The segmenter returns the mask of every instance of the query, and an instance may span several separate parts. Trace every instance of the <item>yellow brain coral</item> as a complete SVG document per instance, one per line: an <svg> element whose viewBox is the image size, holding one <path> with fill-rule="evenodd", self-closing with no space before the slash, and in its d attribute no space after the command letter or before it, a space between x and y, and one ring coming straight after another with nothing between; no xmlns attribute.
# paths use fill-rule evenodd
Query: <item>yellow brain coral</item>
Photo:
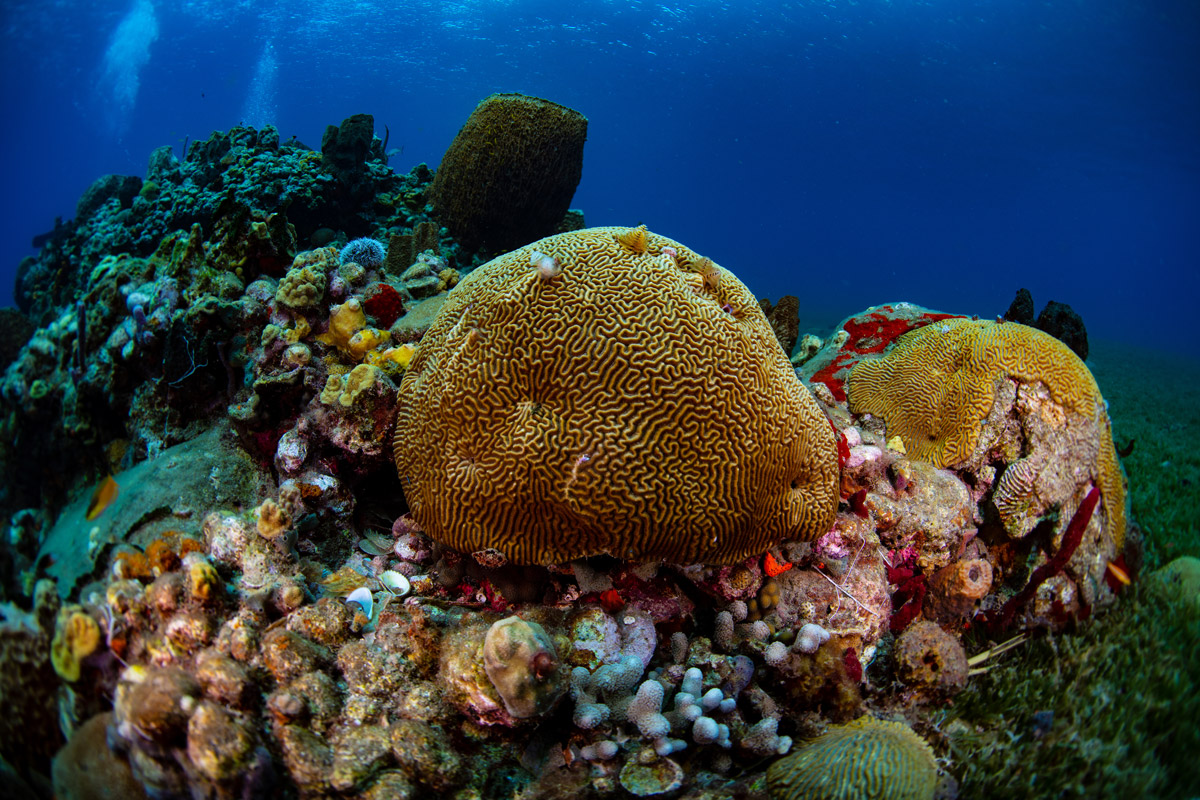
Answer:
<svg viewBox="0 0 1200 800"><path fill-rule="evenodd" d="M775 762L767 771L767 782L773 800L855 800L860 797L878 800L932 800L938 785L937 767L934 754L926 742L903 723L880 720L867 716L845 725L831 727L825 734L799 747L789 755Z"/></svg>
<svg viewBox="0 0 1200 800"><path fill-rule="evenodd" d="M1124 484L1114 449L1104 400L1090 371L1068 346L1044 332L1021 324L956 318L942 321L905 333L885 357L861 361L850 373L847 387L850 410L856 413L869 413L886 420L888 437L899 435L909 456L943 468L960 464L974 454L985 419L993 407L999 382L1007 377L1024 384L1041 383L1048 389L1051 400L1065 411L1096 422L1102 433L1092 477L1101 488L1108 527L1118 548L1122 545L1125 527ZM1019 469L1008 482L1020 479Z"/></svg>
<svg viewBox="0 0 1200 800"><path fill-rule="evenodd" d="M690 266L701 259L683 245L647 231L643 254L622 245L629 228L593 228L554 235L496 259L463 278L422 340L400 387L394 454L404 492L417 522L433 537L463 551L495 549L518 563L554 563L598 553L684 562L728 563L756 554L785 536L815 537L829 530L836 508L838 468L831 426L789 365L753 295L726 271L713 291ZM558 263L550 275L540 268L548 258Z"/></svg>

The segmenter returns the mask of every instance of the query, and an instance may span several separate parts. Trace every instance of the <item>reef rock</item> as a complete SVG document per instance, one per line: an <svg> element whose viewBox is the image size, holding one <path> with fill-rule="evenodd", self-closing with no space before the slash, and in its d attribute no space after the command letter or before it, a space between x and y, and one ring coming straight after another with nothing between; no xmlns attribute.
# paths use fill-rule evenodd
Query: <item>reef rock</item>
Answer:
<svg viewBox="0 0 1200 800"><path fill-rule="evenodd" d="M43 542L39 557L53 553L47 572L57 581L59 593L66 597L94 571L112 545L127 541L147 542L170 528L198 534L201 521L196 512L224 503L265 494L268 479L243 452L234 446L226 426L217 426L189 441L167 449L157 458L145 461L115 477L119 488L117 496L97 520L86 518L90 493L83 493L65 508Z"/></svg>
<svg viewBox="0 0 1200 800"><path fill-rule="evenodd" d="M1082 361L1060 341L1026 325L957 319L947 319L903 335L885 357L863 360L852 369L848 385L851 411L879 416L887 422L887 436L900 436L908 455L940 467L980 468L987 461L1008 463L996 486L994 504L1009 535L1022 537L1052 510L1071 510L1081 502L1090 481L1101 487L1106 542L1087 558L1086 572L1100 582L1107 559L1115 558L1125 539L1125 487L1111 435L1111 424L1096 382ZM1070 515L1060 514L1056 532L1060 534Z"/></svg>

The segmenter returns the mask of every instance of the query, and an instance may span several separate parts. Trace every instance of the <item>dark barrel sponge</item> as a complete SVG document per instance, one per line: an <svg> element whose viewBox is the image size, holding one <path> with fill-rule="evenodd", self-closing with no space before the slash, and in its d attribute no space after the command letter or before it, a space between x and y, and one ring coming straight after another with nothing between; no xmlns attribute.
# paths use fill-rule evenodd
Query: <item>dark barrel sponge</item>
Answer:
<svg viewBox="0 0 1200 800"><path fill-rule="evenodd" d="M468 251L494 253L505 252L553 233L567 211L582 172L583 149L587 131L587 118L574 110L546 100L519 94L495 94L480 102L445 153L428 195L438 218Z"/></svg>
<svg viewBox="0 0 1200 800"><path fill-rule="evenodd" d="M1026 288L1020 288L1009 308L1004 315L1005 319L1027 325L1033 326L1035 321L1035 307L1031 292Z"/></svg>
<svg viewBox="0 0 1200 800"><path fill-rule="evenodd" d="M1067 304L1051 301L1042 309L1035 326L1065 343L1082 359L1086 360L1089 350L1086 330L1082 317Z"/></svg>

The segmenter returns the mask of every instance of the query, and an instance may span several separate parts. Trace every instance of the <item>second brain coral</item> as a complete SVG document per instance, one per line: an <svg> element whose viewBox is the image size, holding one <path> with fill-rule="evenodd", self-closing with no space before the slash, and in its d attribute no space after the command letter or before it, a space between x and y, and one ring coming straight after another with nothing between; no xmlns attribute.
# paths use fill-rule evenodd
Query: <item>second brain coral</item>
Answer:
<svg viewBox="0 0 1200 800"><path fill-rule="evenodd" d="M640 229L594 228L551 236L496 259L467 276L449 297L408 368L399 393L394 454L404 492L416 520L434 538L468 553L492 548L515 562L550 564L604 552L623 558L655 558L684 563L730 563L759 553L786 536L813 538L828 531L836 511L838 468L832 428L814 400L796 377L753 296L733 275L672 240ZM540 268L549 259L556 269Z"/></svg>

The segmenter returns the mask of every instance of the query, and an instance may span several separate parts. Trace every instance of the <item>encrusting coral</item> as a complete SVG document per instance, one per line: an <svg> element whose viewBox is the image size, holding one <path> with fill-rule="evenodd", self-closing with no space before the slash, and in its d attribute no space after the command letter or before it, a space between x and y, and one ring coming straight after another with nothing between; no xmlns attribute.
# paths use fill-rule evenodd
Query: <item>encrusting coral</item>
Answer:
<svg viewBox="0 0 1200 800"><path fill-rule="evenodd" d="M394 454L404 492L416 519L430 536L466 552L493 548L514 562L548 564L605 552L625 558L659 558L681 562L729 563L759 553L786 535L812 539L828 530L835 511L838 465L832 430L813 399L796 378L752 294L724 269L715 291L687 267L702 260L684 246L655 234L646 234L647 252L638 255L619 241L630 229L596 228L555 235L501 257L469 274L449 297L410 364L399 392ZM557 259L563 272L545 281L530 262L533 253Z"/></svg>
<svg viewBox="0 0 1200 800"><path fill-rule="evenodd" d="M509 714L518 719L530 717L544 713L550 709L566 689L565 673L561 670L554 643L539 624L513 616L494 623L485 636L483 655L486 674L500 695Z"/></svg>

